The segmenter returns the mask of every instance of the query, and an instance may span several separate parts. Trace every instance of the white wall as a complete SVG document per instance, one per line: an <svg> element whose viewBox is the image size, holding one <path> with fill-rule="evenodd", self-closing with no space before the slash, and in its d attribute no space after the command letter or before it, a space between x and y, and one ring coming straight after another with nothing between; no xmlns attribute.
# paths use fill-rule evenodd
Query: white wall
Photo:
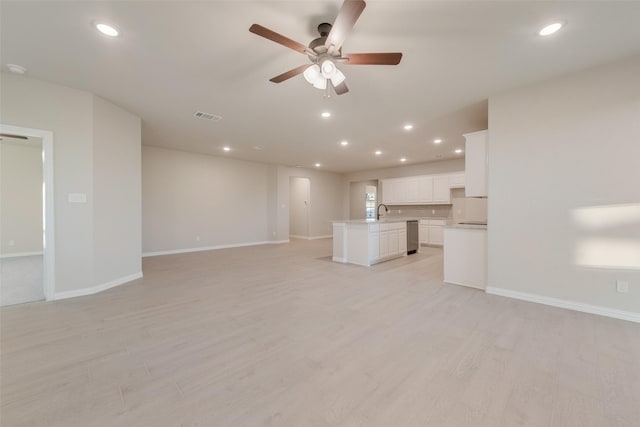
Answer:
<svg viewBox="0 0 640 427"><path fill-rule="evenodd" d="M275 240L287 240L289 236L289 179L293 176L309 178L310 182L309 238L332 236L332 220L343 219L343 175L334 173L308 169L283 166L278 166L278 190L277 194L278 202L277 220L275 225L276 229L276 235Z"/></svg>
<svg viewBox="0 0 640 427"><path fill-rule="evenodd" d="M631 312L640 312L640 57L631 59L530 86L489 98L489 286L508 290ZM626 294L616 292L616 279L630 281L630 292Z"/></svg>
<svg viewBox="0 0 640 427"><path fill-rule="evenodd" d="M95 283L105 283L141 271L141 119L98 97L93 97L93 125L94 147L93 159L94 173L93 187L94 209L94 247Z"/></svg>
<svg viewBox="0 0 640 427"><path fill-rule="evenodd" d="M142 146L142 183L143 253L148 254L204 248L242 245L269 242L283 242L289 239L289 217L290 177L304 177L310 180L309 233L310 238L332 235L331 220L341 218L342 206L341 191L342 175L326 172L237 160L223 157L192 153L148 146Z"/></svg>
<svg viewBox="0 0 640 427"><path fill-rule="evenodd" d="M20 145L2 140L0 144L0 255L5 255L31 253L42 253L43 249L43 199L42 186L43 178L42 145Z"/></svg>
<svg viewBox="0 0 640 427"><path fill-rule="evenodd" d="M109 160L97 159L94 165L94 148L101 157L108 151L111 159L124 158L130 156L140 144L139 134L133 135L136 130L131 121L141 121L130 116L116 106L105 107L106 101L100 100L90 93L12 74L1 73L2 91L0 97L3 124L53 131L54 166L55 253L55 292L61 295L77 295L86 290L104 285L103 279L108 278L115 280L127 269L125 277L139 273L140 243L138 235L122 233L118 248L127 247L127 261L125 268L107 272L110 267L122 262L122 258L115 260L96 260L94 254L101 256L112 253L113 249L104 247L104 240L94 238L95 229L103 224L103 217L95 211L97 201L101 207L112 202L108 199L114 194L123 194L126 200L141 184L135 179L141 164L127 161L116 166ZM109 215L126 216L127 229L139 219L133 217L136 211L122 201L113 203ZM68 193L83 193L87 195L87 204L72 204L67 202ZM121 128L102 137L106 127ZM112 114L111 109L121 110L119 114ZM120 143L112 137L127 139ZM94 190L94 178L99 182ZM114 177L110 184L108 177Z"/></svg>
<svg viewBox="0 0 640 427"><path fill-rule="evenodd" d="M263 242L269 240L267 224L269 215L268 208L269 170L266 164L236 160L208 155L191 153L148 146L142 148L142 177L143 253L150 253L216 246L228 246Z"/></svg>

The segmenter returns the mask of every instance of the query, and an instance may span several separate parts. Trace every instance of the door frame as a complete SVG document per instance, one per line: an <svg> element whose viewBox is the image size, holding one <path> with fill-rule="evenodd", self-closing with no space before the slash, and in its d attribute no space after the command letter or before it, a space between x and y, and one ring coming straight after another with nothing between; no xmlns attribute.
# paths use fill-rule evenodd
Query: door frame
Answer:
<svg viewBox="0 0 640 427"><path fill-rule="evenodd" d="M45 130L0 124L0 132L38 138L42 139L43 153L43 181L44 185L43 198L43 225L44 229L43 238L43 284L45 299L47 301L53 300L55 293L55 241L54 218L54 184L53 161L53 132Z"/></svg>

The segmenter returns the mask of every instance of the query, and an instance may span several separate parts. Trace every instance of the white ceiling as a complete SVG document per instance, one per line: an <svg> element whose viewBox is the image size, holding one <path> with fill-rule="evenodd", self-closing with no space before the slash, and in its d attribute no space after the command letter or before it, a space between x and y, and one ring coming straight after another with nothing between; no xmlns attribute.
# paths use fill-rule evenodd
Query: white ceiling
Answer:
<svg viewBox="0 0 640 427"><path fill-rule="evenodd" d="M487 124L487 98L501 91L640 53L640 2L442 1L370 1L343 47L343 52L404 52L400 66L342 66L351 92L327 99L299 76L280 84L269 83L269 78L309 61L305 56L250 33L247 28L255 22L305 44L317 36L316 25L333 21L343 1L233 1L45 2L5 1L1 3L1 43L3 72L9 63L23 65L32 77L93 92L143 118L143 144L273 163L311 167L318 161L326 171L346 172L399 165L399 158L407 157L407 164L457 157L453 148L463 147L462 133L484 129ZM568 26L554 36L542 38L535 33L545 24L557 18L568 20ZM99 19L119 27L122 36L114 40L97 33L90 24ZM192 118L196 109L223 116L223 120L215 123ZM437 136L446 140L438 147L430 141ZM407 121L416 127L409 133L402 129ZM327 110L334 116L322 120L320 113ZM351 143L345 149L339 144L344 138ZM233 148L228 154L221 151L225 144ZM372 155L379 148L383 156Z"/></svg>

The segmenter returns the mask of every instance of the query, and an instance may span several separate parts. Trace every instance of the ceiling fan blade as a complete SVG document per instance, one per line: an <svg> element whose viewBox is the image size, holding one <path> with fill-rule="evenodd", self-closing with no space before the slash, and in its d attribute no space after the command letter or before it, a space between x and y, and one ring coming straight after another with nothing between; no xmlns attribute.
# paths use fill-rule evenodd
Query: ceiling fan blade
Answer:
<svg viewBox="0 0 640 427"><path fill-rule="evenodd" d="M349 90L345 82L343 80L343 82L336 86L334 86L334 89L337 95L341 95L348 92Z"/></svg>
<svg viewBox="0 0 640 427"><path fill-rule="evenodd" d="M365 1L361 0L345 0L334 23L325 43L326 48L332 51L336 51L340 49L346 38L351 31L366 5Z"/></svg>
<svg viewBox="0 0 640 427"><path fill-rule="evenodd" d="M270 81L276 83L280 83L284 81L300 74L304 72L310 65L308 64L304 64L272 78L271 77Z"/></svg>
<svg viewBox="0 0 640 427"><path fill-rule="evenodd" d="M346 54L342 57L347 59L345 64L350 65L398 65L402 58L403 53L355 53L353 54Z"/></svg>
<svg viewBox="0 0 640 427"><path fill-rule="evenodd" d="M303 54L307 54L311 53L315 56L315 52L311 51L308 47L300 43L286 37L269 29L258 24L253 24L249 29L249 31L257 35L265 38L275 42L289 48L299 52Z"/></svg>

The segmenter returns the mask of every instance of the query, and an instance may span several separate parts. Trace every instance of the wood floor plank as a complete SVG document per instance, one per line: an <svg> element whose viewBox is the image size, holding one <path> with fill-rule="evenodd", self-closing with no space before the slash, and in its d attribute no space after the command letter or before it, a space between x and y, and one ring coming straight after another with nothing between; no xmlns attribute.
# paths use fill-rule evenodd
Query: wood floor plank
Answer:
<svg viewBox="0 0 640 427"><path fill-rule="evenodd" d="M331 262L331 239L144 258L144 278L96 295L49 303L41 302L0 308L0 425L46 427L135 426L205 427L215 426L538 426L638 426L640 415L640 325L506 298L442 282L442 249L435 248L367 268Z"/></svg>

